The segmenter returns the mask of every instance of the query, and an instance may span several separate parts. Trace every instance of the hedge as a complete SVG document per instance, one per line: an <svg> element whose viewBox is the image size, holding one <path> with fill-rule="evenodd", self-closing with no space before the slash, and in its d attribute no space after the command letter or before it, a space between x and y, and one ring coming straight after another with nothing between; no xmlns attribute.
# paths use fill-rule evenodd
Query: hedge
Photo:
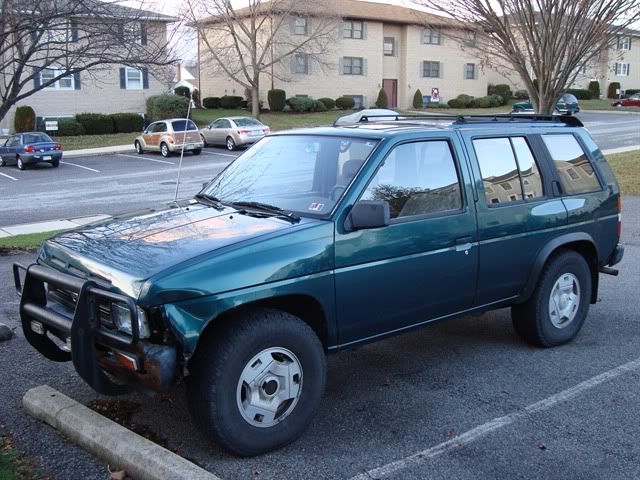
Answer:
<svg viewBox="0 0 640 480"><path fill-rule="evenodd" d="M502 101L501 105L506 105L510 101L513 96L512 90L509 85L505 84L499 84L495 86L493 92L489 93L489 96L493 95L497 95L502 97Z"/></svg>
<svg viewBox="0 0 640 480"><path fill-rule="evenodd" d="M174 94L177 95L182 96L188 99L191 98L191 92L189 88L184 86L179 86L174 89Z"/></svg>
<svg viewBox="0 0 640 480"><path fill-rule="evenodd" d="M611 82L609 85L608 90L607 97L612 99L617 97L616 90L621 88L619 82Z"/></svg>
<svg viewBox="0 0 640 480"><path fill-rule="evenodd" d="M286 103L290 108L294 112L299 112L297 113L313 111L316 101L308 97L292 97L288 99L287 98Z"/></svg>
<svg viewBox="0 0 640 480"><path fill-rule="evenodd" d="M268 103L270 110L275 112L279 112L283 111L286 105L286 94L285 90L279 89L272 89L268 91Z"/></svg>
<svg viewBox="0 0 640 480"><path fill-rule="evenodd" d="M96 135L111 134L115 132L115 126L112 118L108 115L93 113L82 113L75 116L76 117L77 122L81 124L84 129L86 135Z"/></svg>
<svg viewBox="0 0 640 480"><path fill-rule="evenodd" d="M504 104L502 96L496 94L475 98L466 94L462 94L457 97L448 101L447 105L452 108L488 108L497 107Z"/></svg>
<svg viewBox="0 0 640 480"><path fill-rule="evenodd" d="M633 95L637 93L640 93L640 89L626 89L625 91L625 95Z"/></svg>
<svg viewBox="0 0 640 480"><path fill-rule="evenodd" d="M118 113L110 115L110 116L114 124L116 134L117 133L124 133L141 132L144 128L144 119L141 115L134 113Z"/></svg>
<svg viewBox="0 0 640 480"><path fill-rule="evenodd" d="M14 128L16 133L34 131L36 124L36 117L35 112L32 107L28 106L21 106L17 107L14 118Z"/></svg>
<svg viewBox="0 0 640 480"><path fill-rule="evenodd" d="M221 107L221 98L219 97L207 97L203 99L203 106L208 109L217 109Z"/></svg>
<svg viewBox="0 0 640 480"><path fill-rule="evenodd" d="M378 94L378 96L375 103L376 107L386 109L388 106L388 97L384 88L381 88Z"/></svg>
<svg viewBox="0 0 640 480"><path fill-rule="evenodd" d="M230 96L224 95L226 96L221 97L221 107L227 109L236 109L240 107L244 99L240 96Z"/></svg>
<svg viewBox="0 0 640 480"><path fill-rule="evenodd" d="M187 115L189 107L189 101L187 98L175 95L165 94L148 97L146 104L147 121L151 122L163 119L172 118L185 118Z"/></svg>
<svg viewBox="0 0 640 480"><path fill-rule="evenodd" d="M318 101L324 104L327 110L332 110L336 107L336 103L334 99L330 98L322 98L318 99Z"/></svg>
<svg viewBox="0 0 640 480"><path fill-rule="evenodd" d="M74 136L85 135L85 129L76 119L72 118L57 118L58 124L58 132L51 132L56 136Z"/></svg>
<svg viewBox="0 0 640 480"><path fill-rule="evenodd" d="M527 91L527 90L522 89L524 90L518 90L514 93L513 97L516 99L521 100L525 100L529 98L529 95Z"/></svg>
<svg viewBox="0 0 640 480"><path fill-rule="evenodd" d="M420 90L421 89L417 89L414 95L412 104L414 108L419 109L423 108L423 96Z"/></svg>
<svg viewBox="0 0 640 480"><path fill-rule="evenodd" d="M591 91L587 89L567 89L564 93L572 94L579 100L589 100L593 98L593 95Z"/></svg>
<svg viewBox="0 0 640 480"><path fill-rule="evenodd" d="M351 97L344 96L337 98L335 102L337 107L342 110L344 110L353 109L355 105L355 100Z"/></svg>
<svg viewBox="0 0 640 480"><path fill-rule="evenodd" d="M592 98L599 99L600 97L600 83L597 81L590 81L589 86L588 84L588 89L591 93L592 94Z"/></svg>

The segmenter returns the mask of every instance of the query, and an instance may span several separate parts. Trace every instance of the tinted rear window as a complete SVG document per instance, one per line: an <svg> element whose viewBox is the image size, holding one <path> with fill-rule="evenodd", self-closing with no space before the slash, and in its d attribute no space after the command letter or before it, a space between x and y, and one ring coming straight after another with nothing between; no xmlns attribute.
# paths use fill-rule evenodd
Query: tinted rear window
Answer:
<svg viewBox="0 0 640 480"><path fill-rule="evenodd" d="M48 135L41 133L32 133L30 134L24 134L23 137L23 143L26 144L37 143L48 142L52 142L52 140Z"/></svg>
<svg viewBox="0 0 640 480"><path fill-rule="evenodd" d="M597 191L601 189L600 185L592 166L588 158L574 136L570 134L560 134L556 135L543 135L542 137L550 154L553 159L560 178L563 190L567 194L578 194Z"/></svg>
<svg viewBox="0 0 640 480"><path fill-rule="evenodd" d="M238 119L234 119L234 123L239 127L256 126L262 126L262 124L258 121L254 119L250 118L240 118Z"/></svg>
<svg viewBox="0 0 640 480"><path fill-rule="evenodd" d="M192 130L197 130L197 128L195 124L190 120L177 120L172 122L172 127L174 131L174 132L178 132Z"/></svg>

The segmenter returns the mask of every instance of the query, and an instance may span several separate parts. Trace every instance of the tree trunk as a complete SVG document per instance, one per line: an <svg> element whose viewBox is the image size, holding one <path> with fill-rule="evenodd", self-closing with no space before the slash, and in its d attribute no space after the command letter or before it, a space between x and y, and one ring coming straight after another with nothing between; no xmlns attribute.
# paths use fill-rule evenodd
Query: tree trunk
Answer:
<svg viewBox="0 0 640 480"><path fill-rule="evenodd" d="M251 90L252 115L252 116L258 119L260 115L259 94L259 82L256 78L256 81L252 87Z"/></svg>

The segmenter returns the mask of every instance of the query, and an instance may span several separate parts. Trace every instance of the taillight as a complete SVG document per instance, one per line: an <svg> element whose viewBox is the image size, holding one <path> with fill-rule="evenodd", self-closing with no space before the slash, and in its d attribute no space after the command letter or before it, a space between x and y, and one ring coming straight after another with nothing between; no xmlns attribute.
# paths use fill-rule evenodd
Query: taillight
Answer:
<svg viewBox="0 0 640 480"><path fill-rule="evenodd" d="M618 197L618 201L617 205L618 215L617 214L618 220L618 240L622 239L621 238L622 226L622 197L619 193Z"/></svg>
<svg viewBox="0 0 640 480"><path fill-rule="evenodd" d="M269 134L270 132L270 128L266 128L263 133L265 134Z"/></svg>
<svg viewBox="0 0 640 480"><path fill-rule="evenodd" d="M61 150L62 148L60 144L55 144L54 146L54 150Z"/></svg>
<svg viewBox="0 0 640 480"><path fill-rule="evenodd" d="M25 152L30 153L31 153L35 151L35 148L31 145L29 145L25 147Z"/></svg>
<svg viewBox="0 0 640 480"><path fill-rule="evenodd" d="M248 134L250 133L250 130L238 130L237 133L241 135Z"/></svg>

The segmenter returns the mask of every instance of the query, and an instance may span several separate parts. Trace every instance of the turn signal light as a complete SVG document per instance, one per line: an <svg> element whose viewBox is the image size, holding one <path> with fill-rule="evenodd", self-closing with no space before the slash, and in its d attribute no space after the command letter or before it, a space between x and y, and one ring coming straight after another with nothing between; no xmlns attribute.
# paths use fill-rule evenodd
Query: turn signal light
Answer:
<svg viewBox="0 0 640 480"><path fill-rule="evenodd" d="M60 144L55 144L54 146L54 150L61 150L62 148Z"/></svg>
<svg viewBox="0 0 640 480"><path fill-rule="evenodd" d="M241 135L245 134L249 134L250 132L250 130L238 130L237 133Z"/></svg>
<svg viewBox="0 0 640 480"><path fill-rule="evenodd" d="M35 151L35 148L31 145L29 145L25 147L25 152L30 153L31 153Z"/></svg>

